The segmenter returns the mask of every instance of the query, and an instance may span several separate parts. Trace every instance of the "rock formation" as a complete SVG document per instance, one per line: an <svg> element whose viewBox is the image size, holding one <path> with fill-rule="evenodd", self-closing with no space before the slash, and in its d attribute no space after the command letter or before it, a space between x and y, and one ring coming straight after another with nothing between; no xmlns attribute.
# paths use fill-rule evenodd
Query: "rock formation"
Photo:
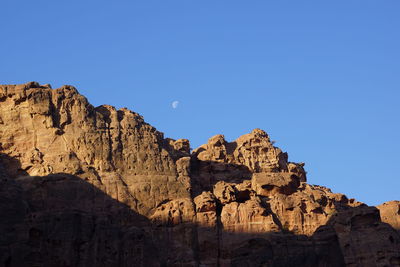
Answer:
<svg viewBox="0 0 400 267"><path fill-rule="evenodd" d="M381 220L384 222L389 224L394 228L400 231L400 201L390 201L382 204L376 207L380 210Z"/></svg>
<svg viewBox="0 0 400 267"><path fill-rule="evenodd" d="M0 266L278 266L400 266L400 225L399 202L388 202L374 208L323 187L307 184L304 164L288 162L288 155L273 145L265 131L256 129L232 142L226 141L223 135L214 136L205 144L191 152L187 139L174 140L166 138L135 112L106 105L94 107L71 85L52 90L50 86L31 82L23 85L4 85L0 86L0 242Z"/></svg>

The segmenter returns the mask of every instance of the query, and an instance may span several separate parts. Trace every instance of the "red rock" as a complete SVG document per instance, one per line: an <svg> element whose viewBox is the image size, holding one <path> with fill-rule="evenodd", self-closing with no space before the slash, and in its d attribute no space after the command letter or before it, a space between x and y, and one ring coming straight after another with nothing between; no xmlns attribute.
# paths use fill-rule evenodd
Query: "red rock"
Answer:
<svg viewBox="0 0 400 267"><path fill-rule="evenodd" d="M382 204L376 209L340 194L332 193L327 187L307 185L304 164L288 162L288 155L275 147L264 130L256 129L232 142L226 141L223 135L214 136L205 144L191 152L188 139L172 140L165 137L135 112L106 105L93 107L72 85L53 90L50 86L32 82L21 85L0 85L0 213L0 266L278 266L400 266L399 203L394 201Z"/></svg>

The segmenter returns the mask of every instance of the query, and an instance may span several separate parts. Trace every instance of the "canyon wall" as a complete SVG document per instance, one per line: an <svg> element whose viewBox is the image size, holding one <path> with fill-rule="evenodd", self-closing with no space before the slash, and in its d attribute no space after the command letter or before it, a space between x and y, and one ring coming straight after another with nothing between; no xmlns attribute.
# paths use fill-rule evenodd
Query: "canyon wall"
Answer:
<svg viewBox="0 0 400 267"><path fill-rule="evenodd" d="M0 85L0 233L0 266L400 266L400 214L398 201L387 202L377 207L371 207L321 186L307 184L304 164L289 162L287 154L275 147L264 130L256 129L232 142L226 141L223 135L212 136L205 145L191 151L189 141L185 139L175 140L167 138L144 120L140 115L125 108L119 110L107 105L94 107L71 85L52 90L50 86L31 82L24 85Z"/></svg>

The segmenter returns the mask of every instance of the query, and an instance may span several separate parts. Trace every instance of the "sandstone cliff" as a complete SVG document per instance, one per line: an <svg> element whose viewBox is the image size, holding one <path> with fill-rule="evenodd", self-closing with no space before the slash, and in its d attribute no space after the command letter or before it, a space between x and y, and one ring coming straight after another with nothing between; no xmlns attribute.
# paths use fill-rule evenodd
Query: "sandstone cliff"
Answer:
<svg viewBox="0 0 400 267"><path fill-rule="evenodd" d="M0 85L0 235L0 266L400 266L399 202L384 203L377 208L368 206L344 195L331 192L328 188L307 184L304 164L288 162L288 155L273 145L264 131L256 129L232 142L226 141L223 135L214 136L205 144L191 152L187 139L174 140L166 138L139 115L126 109L117 110L111 106L93 107L72 85L53 90L48 86L33 82L21 85Z"/></svg>

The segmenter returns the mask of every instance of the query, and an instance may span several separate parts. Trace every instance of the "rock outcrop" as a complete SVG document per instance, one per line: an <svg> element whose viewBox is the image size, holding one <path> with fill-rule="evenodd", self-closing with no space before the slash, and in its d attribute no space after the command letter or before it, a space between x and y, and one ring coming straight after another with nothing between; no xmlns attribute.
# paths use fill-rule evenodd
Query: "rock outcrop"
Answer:
<svg viewBox="0 0 400 267"><path fill-rule="evenodd" d="M376 207L379 209L382 221L389 224L394 228L400 231L400 201L390 201L382 204Z"/></svg>
<svg viewBox="0 0 400 267"><path fill-rule="evenodd" d="M287 153L274 146L264 131L256 129L232 142L226 141L223 135L215 136L191 153L188 139L173 140L166 138L139 115L127 109L118 110L108 105L94 107L71 85L52 90L50 86L33 82L22 85L0 85L0 232L0 266L400 266L399 202L387 202L375 208L332 192L328 188L307 184L304 164L289 162Z"/></svg>

